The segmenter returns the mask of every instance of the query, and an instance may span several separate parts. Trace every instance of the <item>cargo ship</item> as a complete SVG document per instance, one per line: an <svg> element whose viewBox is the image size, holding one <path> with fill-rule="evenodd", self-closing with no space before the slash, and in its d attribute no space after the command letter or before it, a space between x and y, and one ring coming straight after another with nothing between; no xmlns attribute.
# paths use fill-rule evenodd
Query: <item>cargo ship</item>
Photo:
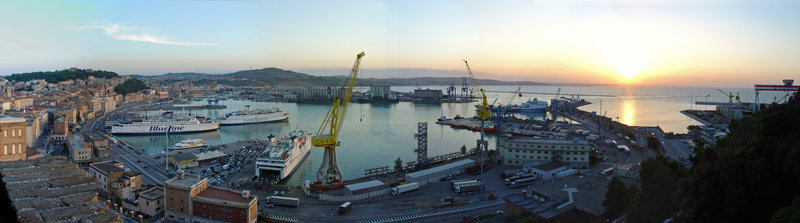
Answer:
<svg viewBox="0 0 800 223"><path fill-rule="evenodd" d="M235 125L248 124L261 123L281 121L287 120L291 116L287 113L283 113L280 109L276 108L268 109L253 109L249 106L246 106L246 110L229 113L223 117L219 118L221 125Z"/></svg>
<svg viewBox="0 0 800 223"><path fill-rule="evenodd" d="M202 117L194 115L182 113L176 113L170 111L166 112L162 112L160 116L157 117L141 119L132 121L121 121L115 124L111 128L111 134L164 134L165 132L174 133L187 133L209 131L217 130L219 128L220 122L206 120Z"/></svg>
<svg viewBox="0 0 800 223"><path fill-rule="evenodd" d="M256 159L255 169L257 177L262 177L274 180L283 180L289 177L306 158L310 152L312 133L298 129L292 131L286 136L279 139L271 135L268 137L268 141L263 151Z"/></svg>

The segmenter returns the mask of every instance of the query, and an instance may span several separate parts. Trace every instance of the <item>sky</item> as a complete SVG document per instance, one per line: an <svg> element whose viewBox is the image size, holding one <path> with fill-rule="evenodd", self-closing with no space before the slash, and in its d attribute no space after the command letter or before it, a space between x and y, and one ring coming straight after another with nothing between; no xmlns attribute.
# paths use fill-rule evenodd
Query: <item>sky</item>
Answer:
<svg viewBox="0 0 800 223"><path fill-rule="evenodd" d="M462 59L467 59L478 78L525 80L541 82L673 86L707 86L750 87L754 84L778 84L785 78L800 79L800 1L728 0L610 1L355 1L141 0L100 1L86 0L54 1L25 0L21 1L0 1L0 74L54 70L75 67L108 70L123 74L153 75L174 72L226 73L241 70L269 67L303 71L318 75L345 75L329 71L342 70L346 72L359 52L365 51L362 76L384 77L389 71L408 70L391 76L414 76L414 71L422 69L456 75L465 69Z"/></svg>

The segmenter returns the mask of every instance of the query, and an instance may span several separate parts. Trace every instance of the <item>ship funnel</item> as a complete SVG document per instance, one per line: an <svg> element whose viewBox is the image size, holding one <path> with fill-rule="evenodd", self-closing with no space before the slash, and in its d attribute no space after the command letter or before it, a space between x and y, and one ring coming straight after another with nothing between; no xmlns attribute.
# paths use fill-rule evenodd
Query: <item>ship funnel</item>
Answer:
<svg viewBox="0 0 800 223"><path fill-rule="evenodd" d="M783 82L785 86L792 86L793 82L793 79L784 79Z"/></svg>

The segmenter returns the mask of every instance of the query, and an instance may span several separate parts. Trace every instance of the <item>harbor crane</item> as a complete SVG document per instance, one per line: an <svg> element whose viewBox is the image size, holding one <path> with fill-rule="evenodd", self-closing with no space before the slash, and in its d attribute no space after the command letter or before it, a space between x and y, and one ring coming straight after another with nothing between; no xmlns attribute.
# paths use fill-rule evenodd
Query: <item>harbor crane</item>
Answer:
<svg viewBox="0 0 800 223"><path fill-rule="evenodd" d="M465 62L468 75L470 83L470 99L473 97L472 92L476 92L480 90L479 89L477 85L477 83L472 72L468 63L466 60L462 60Z"/></svg>
<svg viewBox="0 0 800 223"><path fill-rule="evenodd" d="M323 185L329 184L336 184L340 185L343 179L342 172L338 164L336 156L336 147L341 145L338 137L345 119L348 106L353 90L359 70L360 62L365 53L361 52L357 56L349 77L343 87L345 90L344 95L337 95L334 99L320 127L312 138L312 144L316 147L324 147L324 154L321 166L317 172L317 181Z"/></svg>
<svg viewBox="0 0 800 223"><path fill-rule="evenodd" d="M727 93L719 89L716 90L720 92L723 94L728 97L729 97L729 103L731 104L733 103L732 99L733 101L734 95L733 96L732 92Z"/></svg>
<svg viewBox="0 0 800 223"><path fill-rule="evenodd" d="M488 146L488 142L484 139L485 135L485 123L487 119L491 117L491 113L484 90L485 89L479 89L475 80L472 74L472 72L467 61L463 60L465 63L468 74L470 78L471 90L475 91L479 90L481 93L482 99L481 108L477 111L480 121L480 138L477 142L477 148L481 153L481 158L479 164L480 168L480 174L482 174L484 170L484 153Z"/></svg>

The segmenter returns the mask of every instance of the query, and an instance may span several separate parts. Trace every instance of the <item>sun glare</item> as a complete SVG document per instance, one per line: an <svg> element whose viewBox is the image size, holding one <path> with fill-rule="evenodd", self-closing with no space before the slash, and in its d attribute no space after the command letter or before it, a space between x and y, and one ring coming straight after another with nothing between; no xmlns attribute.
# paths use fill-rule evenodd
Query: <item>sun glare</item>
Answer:
<svg viewBox="0 0 800 223"><path fill-rule="evenodd" d="M621 76L621 80L625 83L633 83L636 78L636 77L639 73L640 72L638 63L634 60L625 60L617 63L617 71L620 76Z"/></svg>

